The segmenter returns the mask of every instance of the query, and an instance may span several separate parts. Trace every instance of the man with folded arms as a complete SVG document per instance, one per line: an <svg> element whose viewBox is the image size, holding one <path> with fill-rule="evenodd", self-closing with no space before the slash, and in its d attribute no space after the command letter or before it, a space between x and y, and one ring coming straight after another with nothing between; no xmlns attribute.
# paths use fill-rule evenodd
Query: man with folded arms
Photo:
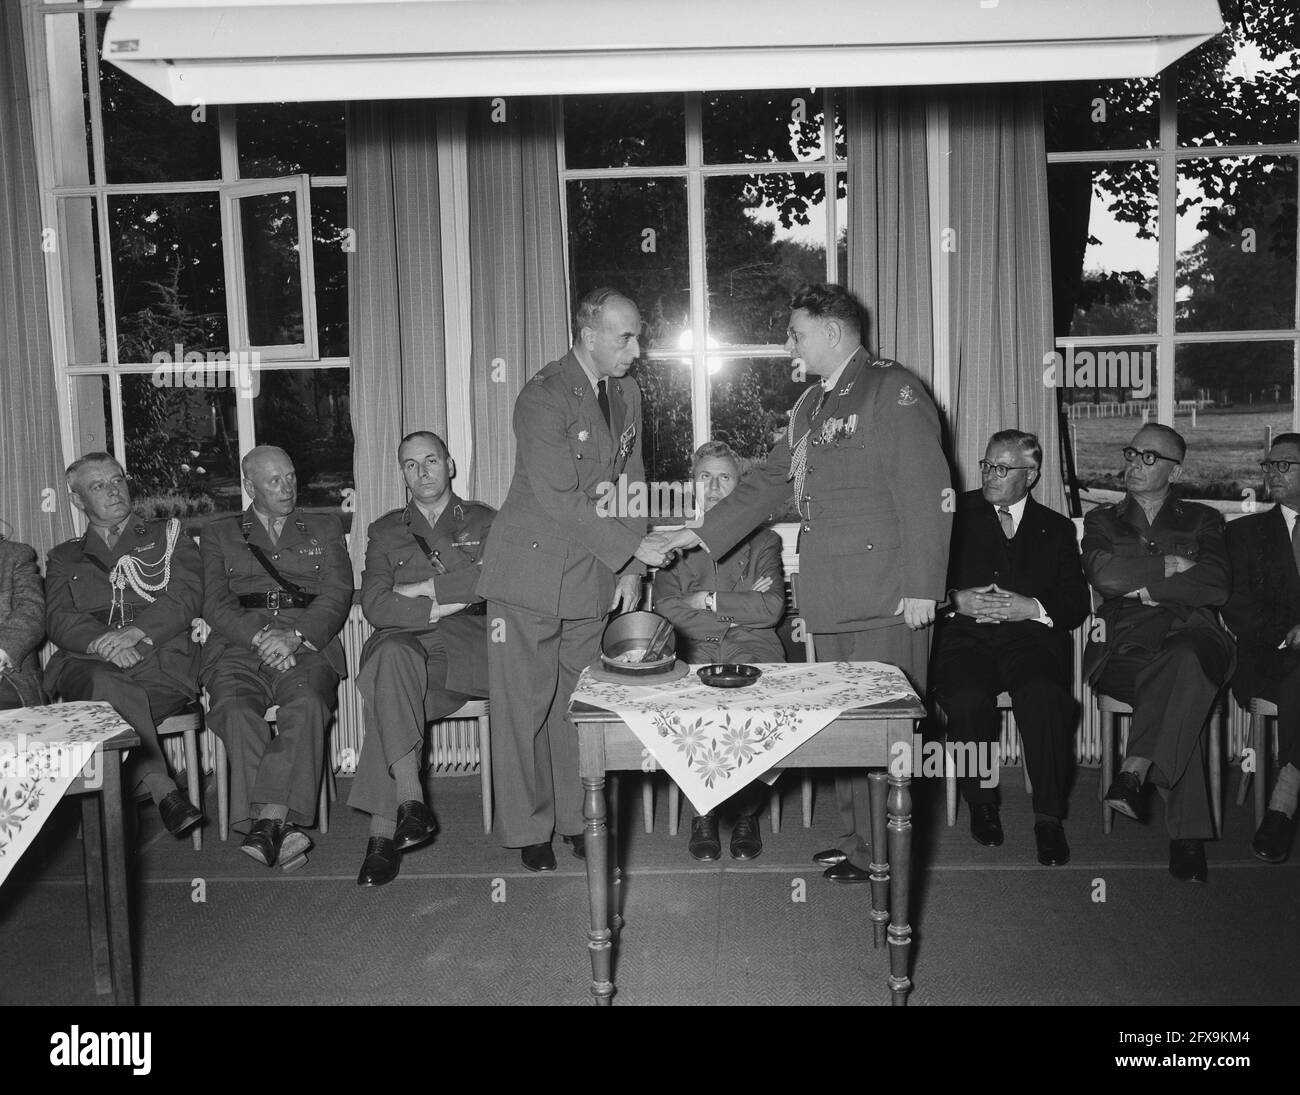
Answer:
<svg viewBox="0 0 1300 1095"><path fill-rule="evenodd" d="M949 570L951 613L938 624L933 682L948 720L946 734L950 742L976 742L987 748L999 740L998 694L1009 691L1024 748L1024 760L1031 783L1038 862L1046 866L1068 863L1069 849L1062 824L1067 800L1077 708L1071 694L1071 633L1090 612L1090 594L1081 566L1074 523L1038 503L1029 495L1040 474L1042 451L1037 436L1014 429L993 434L980 465L983 487L959 498ZM992 772L959 772L958 784L969 807L973 839L986 846L1001 845L1004 840Z"/></svg>
<svg viewBox="0 0 1300 1095"><path fill-rule="evenodd" d="M1214 699L1233 668L1233 641L1218 622L1216 609L1227 601L1231 587L1223 518L1216 509L1176 498L1169 488L1180 479L1187 445L1179 433L1164 425L1151 424L1141 428L1124 451L1126 497L1118 503L1097 507L1086 516L1082 549L1086 575L1103 600L1097 614L1104 629L1085 652L1084 676L1096 690L1133 706L1127 754L1105 797L1106 805L1136 820L1144 819L1143 793L1149 783L1157 787L1165 803L1165 819L1170 842L1169 870L1176 879L1207 881L1204 842L1214 836L1205 763L1206 726Z"/></svg>
<svg viewBox="0 0 1300 1095"><path fill-rule="evenodd" d="M1277 706L1278 770L1265 815L1252 843L1252 853L1268 864L1286 861L1294 833L1294 820L1300 788L1300 531L1297 527L1297 513L1300 509L1300 433L1278 434L1263 465L1269 497L1275 504L1269 512L1240 517L1227 524L1227 543L1232 566L1233 593L1222 609L1224 619L1237 638L1239 662L1231 686L1243 707L1257 696ZM1266 778L1267 740L1256 742L1255 779Z"/></svg>
<svg viewBox="0 0 1300 1095"><path fill-rule="evenodd" d="M353 593L352 569L337 516L307 513L297 507L297 480L292 461L282 449L264 444L253 449L241 462L244 489L254 500L243 514L212 523L202 534L202 552L205 580L204 617L211 630L203 651L203 681L211 700L208 723L225 744L230 762L230 822L252 824L240 850L260 863L290 871L304 865L312 842L297 826L313 822L322 772L325 737L346 665L338 635L347 618ZM273 704L277 709L274 735L264 715Z"/></svg>
<svg viewBox="0 0 1300 1095"><path fill-rule="evenodd" d="M45 601L43 585L34 550L28 545L0 537L0 709L39 705L44 702L37 654L45 633Z"/></svg>
<svg viewBox="0 0 1300 1095"><path fill-rule="evenodd" d="M371 816L370 834L357 885L379 887L399 873L399 854L433 839L438 825L426 803L421 775L426 725L449 716L469 699L488 695L485 602L475 594L482 556L495 511L482 503L462 500L451 490L456 466L440 436L420 430L402 439L396 457L411 498L404 507L381 516L369 529L360 600L367 620L376 629L362 652L357 685L365 706L366 730L349 804Z"/></svg>
<svg viewBox="0 0 1300 1095"><path fill-rule="evenodd" d="M657 572L654 585L654 610L674 624L678 637L677 656L692 664L782 662L786 659L775 629L784 609L784 579L781 538L769 529L759 529L722 557L716 559L704 552L691 552ZM740 478L738 457L724 442L709 441L694 453L692 475L698 509L705 514L732 492ZM757 779L731 797L725 805L735 817L729 852L736 859L753 859L763 851L757 816L764 802L766 785ZM694 818L688 849L693 858L703 861L717 860L721 853L717 813L710 811Z"/></svg>
<svg viewBox="0 0 1300 1095"><path fill-rule="evenodd" d="M45 671L45 690L65 700L106 700L140 735L140 747L132 749L127 769L129 787L142 786L157 805L164 825L172 835L180 836L204 820L200 811L180 792L169 774L156 730L159 722L197 702L199 651L191 632L202 607L202 576L198 548L174 520L144 520L132 511L129 488L121 465L107 452L88 453L67 468L66 479L73 505L84 513L89 527L84 536L67 541L50 551L47 570L46 631L58 649ZM187 773L193 790L200 774Z"/></svg>

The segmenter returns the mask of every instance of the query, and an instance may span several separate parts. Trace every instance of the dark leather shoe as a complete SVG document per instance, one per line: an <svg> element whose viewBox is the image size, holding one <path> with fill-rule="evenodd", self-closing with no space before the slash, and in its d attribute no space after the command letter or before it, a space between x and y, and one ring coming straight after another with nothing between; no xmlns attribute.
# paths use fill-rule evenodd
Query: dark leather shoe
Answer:
<svg viewBox="0 0 1300 1095"><path fill-rule="evenodd" d="M822 873L824 878L840 883L864 883L870 880L870 872L857 867L846 859L841 862L830 867Z"/></svg>
<svg viewBox="0 0 1300 1095"><path fill-rule="evenodd" d="M557 861L550 841L527 846L521 849L521 860L523 865L527 870L535 872L548 872L557 870Z"/></svg>
<svg viewBox="0 0 1300 1095"><path fill-rule="evenodd" d="M1069 862L1070 850L1061 824L1057 822L1038 821L1033 828L1036 840L1038 862L1045 866L1063 865Z"/></svg>
<svg viewBox="0 0 1300 1095"><path fill-rule="evenodd" d="M1142 783L1134 773L1121 771L1115 778L1105 796L1105 805L1134 820L1143 821L1142 800Z"/></svg>
<svg viewBox="0 0 1300 1095"><path fill-rule="evenodd" d="M260 819L254 822L250 831L241 844L241 851L268 867L275 865L283 833L284 822L280 820Z"/></svg>
<svg viewBox="0 0 1300 1095"><path fill-rule="evenodd" d="M436 818L424 802L417 800L409 800L399 805L397 812L397 823L393 843L396 851L401 852L421 845L432 839L438 830Z"/></svg>
<svg viewBox="0 0 1300 1095"><path fill-rule="evenodd" d="M307 863L306 852L312 848L312 840L291 822L284 822L277 851L278 865L285 871L294 871Z"/></svg>
<svg viewBox="0 0 1300 1095"><path fill-rule="evenodd" d="M813 857L813 862L824 867L830 867L844 862L848 858L847 854L838 848L832 848L816 852Z"/></svg>
<svg viewBox="0 0 1300 1095"><path fill-rule="evenodd" d="M382 837L371 837L368 841L364 860L357 878L357 884L362 887L381 886L386 884L396 877L399 871L400 859L394 840Z"/></svg>
<svg viewBox="0 0 1300 1095"><path fill-rule="evenodd" d="M1171 874L1180 881L1196 880L1202 882L1207 882L1208 868L1204 848L1205 843L1204 839L1178 839L1170 841L1170 856L1169 869Z"/></svg>
<svg viewBox="0 0 1300 1095"><path fill-rule="evenodd" d="M574 856L577 858L585 860L585 834L581 833L573 836L562 836L563 842L571 846Z"/></svg>
<svg viewBox="0 0 1300 1095"><path fill-rule="evenodd" d="M204 820L203 815L180 790L175 790L168 793L157 806L163 823L168 832L174 836L182 835Z"/></svg>
<svg viewBox="0 0 1300 1095"><path fill-rule="evenodd" d="M692 830L688 845L688 850L691 856L698 861L717 861L721 854L721 846L718 821L715 815L711 813L695 817L692 821Z"/></svg>
<svg viewBox="0 0 1300 1095"><path fill-rule="evenodd" d="M743 816L738 818L734 825L729 847L730 854L733 859L744 860L754 859L761 854L763 846L757 819L753 816Z"/></svg>
<svg viewBox="0 0 1300 1095"><path fill-rule="evenodd" d="M1294 820L1280 811L1269 809L1265 814L1252 842L1251 849L1256 857L1266 862L1276 864L1284 862L1288 857L1294 830Z"/></svg>
<svg viewBox="0 0 1300 1095"><path fill-rule="evenodd" d="M1004 841L1004 835L1000 820L999 806L992 803L981 803L970 807L971 820L970 827L973 838L983 846L1001 846Z"/></svg>

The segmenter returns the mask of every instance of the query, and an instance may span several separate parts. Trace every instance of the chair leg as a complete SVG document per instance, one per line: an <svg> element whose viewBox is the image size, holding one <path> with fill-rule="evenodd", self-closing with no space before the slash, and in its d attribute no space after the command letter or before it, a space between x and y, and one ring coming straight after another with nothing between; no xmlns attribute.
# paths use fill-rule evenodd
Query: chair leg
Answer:
<svg viewBox="0 0 1300 1095"><path fill-rule="evenodd" d="M1220 710L1213 712L1209 722L1209 776L1211 799L1211 810L1216 836L1222 836L1222 724Z"/></svg>
<svg viewBox="0 0 1300 1095"><path fill-rule="evenodd" d="M781 792L779 779L776 784L769 787L769 807L770 829L773 834L780 833L781 815Z"/></svg>
<svg viewBox="0 0 1300 1095"><path fill-rule="evenodd" d="M642 782L642 799L643 821L645 831L648 835L653 832L654 808L654 778L653 773L645 773Z"/></svg>
<svg viewBox="0 0 1300 1095"><path fill-rule="evenodd" d="M1239 807L1244 804L1248 787L1252 778L1252 772L1247 770L1246 760L1247 756L1253 754L1253 766L1257 772L1259 767L1257 721L1259 717L1253 713L1248 716L1248 729L1246 745L1246 749L1241 759L1240 775L1235 803Z"/></svg>
<svg viewBox="0 0 1300 1095"><path fill-rule="evenodd" d="M811 828L813 812L813 781L812 770L806 768L801 770L803 828Z"/></svg>
<svg viewBox="0 0 1300 1095"><path fill-rule="evenodd" d="M182 735L185 758L189 800L195 808L202 812L201 793L203 774L198 745L198 730L187 730ZM191 839L194 850L199 851L202 846L202 824L193 827Z"/></svg>
<svg viewBox="0 0 1300 1095"><path fill-rule="evenodd" d="M669 831L671 836L676 836L680 826L680 788L670 777L668 792L668 809Z"/></svg>
<svg viewBox="0 0 1300 1095"><path fill-rule="evenodd" d="M957 784L953 757L946 736L943 740L945 794L947 823L950 828L955 826L957 810Z"/></svg>
<svg viewBox="0 0 1300 1095"><path fill-rule="evenodd" d="M1117 715L1113 713L1102 713L1102 748L1099 796L1102 800L1103 832L1107 835L1111 833L1113 825L1113 811L1105 804L1104 797L1114 778L1114 753Z"/></svg>
<svg viewBox="0 0 1300 1095"><path fill-rule="evenodd" d="M227 841L229 833L229 773L227 755L224 743L220 737L214 734L214 747L213 751L218 812L218 827L220 840Z"/></svg>
<svg viewBox="0 0 1300 1095"><path fill-rule="evenodd" d="M483 822L485 836L492 833L493 811L490 730L487 718L477 719L478 736L478 745Z"/></svg>
<svg viewBox="0 0 1300 1095"><path fill-rule="evenodd" d="M318 809L318 829L321 834L327 834L329 830L329 814L330 788L333 778L333 761L328 733L324 745L324 765L321 782Z"/></svg>

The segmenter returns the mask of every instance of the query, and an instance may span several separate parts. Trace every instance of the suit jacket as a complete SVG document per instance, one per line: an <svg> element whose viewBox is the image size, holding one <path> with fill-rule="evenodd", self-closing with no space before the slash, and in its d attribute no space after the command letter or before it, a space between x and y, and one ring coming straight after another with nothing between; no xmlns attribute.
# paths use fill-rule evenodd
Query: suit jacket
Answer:
<svg viewBox="0 0 1300 1095"><path fill-rule="evenodd" d="M37 652L45 635L45 600L43 586L34 550L28 545L13 541L0 540L0 649L6 653L13 664L13 669L0 671L0 676L11 683L24 703L30 707L44 702Z"/></svg>
<svg viewBox="0 0 1300 1095"><path fill-rule="evenodd" d="M855 631L890 625L901 597L943 599L952 517L944 503L951 479L941 446L938 412L917 378L895 362L871 359L860 347L814 415L815 394L801 398L792 414L794 443L810 428L804 496L796 500L804 516L800 539L800 614L814 632ZM723 555L759 524L771 520L792 494L792 450L788 431L781 436L764 465L757 468L707 514L697 532L711 553Z"/></svg>
<svg viewBox="0 0 1300 1095"><path fill-rule="evenodd" d="M480 502L466 501L453 494L432 529L413 502L382 516L370 526L361 585L361 601L366 618L376 630L362 651L361 664L365 664L377 643L387 634L399 631L417 633L436 631L442 640L448 657L447 689L470 694L487 693L486 617L482 610L483 600L476 592L484 551L496 511ZM462 603L479 608L459 611L431 625L428 621L433 602L427 597L410 598L392 592L395 585L433 579L439 605ZM421 535L444 570L439 570L422 551L414 536Z"/></svg>
<svg viewBox="0 0 1300 1095"><path fill-rule="evenodd" d="M994 507L978 489L963 493L958 503L948 580L949 590L979 587L995 582L1004 589L1037 599L1054 624L1050 628L1031 619L994 625L979 624L969 617L958 615L940 622L937 657L941 660L947 653L970 643L985 645L1025 639L1048 646L1060 659L1068 659L1071 651L1070 633L1081 624L1091 610L1091 598L1081 563L1075 528L1069 519L1028 498L1013 540L1006 540Z"/></svg>
<svg viewBox="0 0 1300 1095"><path fill-rule="evenodd" d="M688 552L669 567L658 570L654 584L654 610L672 622L678 632L678 657L693 664L736 661L784 662L785 654L775 630L784 609L784 577L781 538L769 529L760 529L718 561L703 551ZM691 608L685 602L691 592L716 592L716 612ZM772 586L765 592L754 592L753 585L761 577L772 578Z"/></svg>
<svg viewBox="0 0 1300 1095"><path fill-rule="evenodd" d="M346 660L338 635L350 611L355 583L339 520L331 514L311 514L296 508L284 522L278 544L273 545L266 529L251 506L241 515L213 522L202 533L202 555L204 578L203 616L211 631L203 649L203 667L206 674L228 650L249 651L254 635L269 623L297 629L327 660L341 677L346 677ZM257 561L248 544L258 545L281 575L315 597L306 608L245 608L239 604L239 596L279 591L281 587Z"/></svg>
<svg viewBox="0 0 1300 1095"><path fill-rule="evenodd" d="M1098 507L1086 515L1082 548L1086 576L1103 601L1096 613L1103 623L1101 641L1091 639L1084 658L1084 679L1093 680L1116 648L1156 651L1171 631L1195 631L1204 644L1221 647L1231 658L1233 643L1218 621L1216 608L1227 601L1231 587L1223 518L1217 510L1170 495L1151 525L1139 503L1127 495L1121 502ZM1197 562L1190 569L1165 578L1164 554L1182 555ZM1149 606L1123 594L1145 588L1157 606Z"/></svg>
<svg viewBox="0 0 1300 1095"><path fill-rule="evenodd" d="M121 557L130 554L146 565L160 564L165 555L169 521L130 517L113 548L109 548L100 533L91 528L82 537L69 540L51 550L48 557L46 587L46 629L50 640L60 647L45 670L47 687L55 680L64 658L98 658L87 653L89 644L109 630L104 617L113 603L109 572ZM170 563L170 579L151 604L128 585L123 591L123 601L132 617L127 623L143 630L153 644L140 643L135 649L147 658L156 658L161 675L175 682L182 691L198 691L199 649L193 638L193 621L203 613L203 578L198 549L193 540L182 532L178 536Z"/></svg>
<svg viewBox="0 0 1300 1095"><path fill-rule="evenodd" d="M612 601L617 574L644 574L644 566L633 557L647 526L644 505L627 514L618 512L620 495L636 500L644 488L640 391L633 378L611 379L607 385L613 425L611 433L586 374L572 350L559 361L549 363L527 383L516 401L512 423L517 443L515 469L507 497L496 518L477 590L482 597L547 616L575 619L604 618ZM626 492L616 489L620 476L626 476Z"/></svg>
<svg viewBox="0 0 1300 1095"><path fill-rule="evenodd" d="M1291 628L1300 622L1300 577L1281 507L1276 505L1269 512L1240 517L1227 525L1226 537L1232 572L1232 593L1222 609L1223 619L1236 636L1240 661L1239 677L1279 680L1300 666L1300 651L1276 649Z"/></svg>

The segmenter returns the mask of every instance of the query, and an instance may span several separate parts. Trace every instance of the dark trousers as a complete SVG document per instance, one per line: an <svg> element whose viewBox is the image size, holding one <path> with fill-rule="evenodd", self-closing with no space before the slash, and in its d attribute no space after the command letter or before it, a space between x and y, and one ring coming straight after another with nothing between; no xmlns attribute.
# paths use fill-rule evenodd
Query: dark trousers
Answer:
<svg viewBox="0 0 1300 1095"><path fill-rule="evenodd" d="M449 715L473 697L446 689L448 657L441 635L432 630L423 632L396 632L378 637L368 651L355 682L364 703L366 730L348 805L377 817L394 818L399 804L392 769L404 756L424 746L426 725Z"/></svg>
<svg viewBox="0 0 1300 1095"><path fill-rule="evenodd" d="M770 792L770 786L761 779L756 779L704 815L700 815L698 811L691 807L692 816L718 816L731 820L747 817L753 818L757 816L767 803Z"/></svg>
<svg viewBox="0 0 1300 1095"><path fill-rule="evenodd" d="M1255 670L1255 666L1243 656L1233 680L1233 690L1242 706L1248 706L1250 698L1259 697L1275 704L1279 710L1276 722L1279 749L1278 770L1290 763L1300 769L1300 664L1280 678L1264 677ZM1259 766L1263 758L1257 758L1257 771Z"/></svg>
<svg viewBox="0 0 1300 1095"><path fill-rule="evenodd" d="M304 649L295 653L296 666L281 673L265 666L254 652L227 648L216 663L204 669L204 683L212 701L207 722L226 746L230 765L230 820L233 825L252 819L257 808L269 804L286 806L291 822L309 825L314 821L324 757L324 739L337 700L338 675L322 654ZM278 705L274 735L264 716L271 705Z"/></svg>
<svg viewBox="0 0 1300 1095"><path fill-rule="evenodd" d="M877 661L897 666L903 671L920 696L925 694L931 627L912 632L899 615L897 622L886 627L867 631L819 633L813 638L817 661ZM838 771L835 783L844 832L837 844L853 865L865 870L870 867L870 811L869 786L865 771Z"/></svg>
<svg viewBox="0 0 1300 1095"><path fill-rule="evenodd" d="M578 836L584 830L583 793L580 777L577 730L566 712L579 673L597 657L605 619L560 619L490 601L488 655L496 832L505 847L520 847L550 841L555 833ZM505 628L498 642L492 628Z"/></svg>
<svg viewBox="0 0 1300 1095"><path fill-rule="evenodd" d="M1207 721L1215 698L1231 666L1230 649L1191 630L1170 632L1156 652L1137 649L1111 653L1094 681L1094 689L1133 706L1127 755L1152 761L1148 778L1158 789L1165 803L1167 833L1171 839L1209 839L1214 836L1208 789L1205 747Z"/></svg>
<svg viewBox="0 0 1300 1095"><path fill-rule="evenodd" d="M947 738L959 742L992 743L1000 740L1000 717L995 704L1000 692L1009 692L1024 751L1024 760L1033 790L1032 801L1034 812L1064 818L1073 761L1073 741L1077 707L1070 693L1069 670L1058 650L1030 634L1010 641L978 643L963 636L954 641L944 639L934 666L934 684L947 717ZM998 802L996 786L972 773L958 779L965 800L972 805Z"/></svg>

